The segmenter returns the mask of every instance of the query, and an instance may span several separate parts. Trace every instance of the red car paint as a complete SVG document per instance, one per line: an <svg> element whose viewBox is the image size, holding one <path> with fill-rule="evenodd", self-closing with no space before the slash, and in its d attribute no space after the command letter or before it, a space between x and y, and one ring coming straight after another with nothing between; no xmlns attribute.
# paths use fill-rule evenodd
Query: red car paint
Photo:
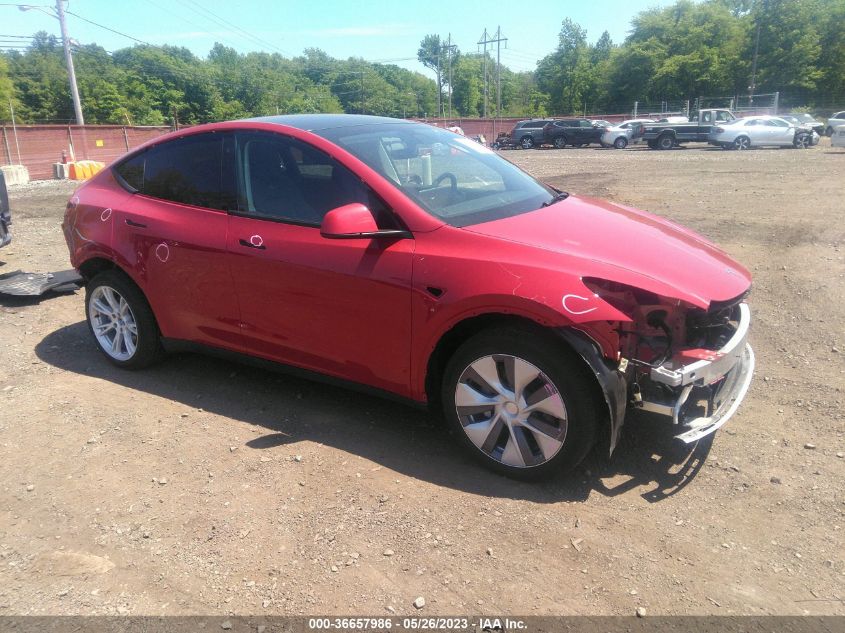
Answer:
<svg viewBox="0 0 845 633"><path fill-rule="evenodd" d="M573 327L589 334L611 361L618 358L618 340L609 322L626 322L630 318L597 296L581 281L587 277L619 282L697 307L740 295L750 287L750 274L723 252L694 233L652 215L615 204L573 196L544 208L501 220L457 228L427 213L391 182L350 153L317 134L295 127L259 121L241 121L199 126L156 139L147 145L211 130L262 130L293 137L323 150L360 177L386 202L413 236L405 239L327 239L318 228L271 222L158 200L126 191L107 168L76 191L63 225L74 267L81 268L95 257L113 262L141 288L150 303L163 336L247 354L311 370L425 402L428 359L441 338L463 320L483 314L515 314L546 326Z"/></svg>

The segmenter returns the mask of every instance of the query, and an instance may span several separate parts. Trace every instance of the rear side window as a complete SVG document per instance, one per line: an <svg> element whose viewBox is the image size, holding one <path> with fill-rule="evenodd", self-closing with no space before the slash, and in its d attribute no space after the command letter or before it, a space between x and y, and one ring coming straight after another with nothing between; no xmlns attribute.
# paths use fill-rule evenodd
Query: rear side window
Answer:
<svg viewBox="0 0 845 633"><path fill-rule="evenodd" d="M210 133L196 135L170 141L154 147L120 164L115 170L128 186L145 195L173 202L212 209L224 210L235 208L237 203L233 167L233 142L230 135Z"/></svg>
<svg viewBox="0 0 845 633"><path fill-rule="evenodd" d="M145 152L133 157L117 166L115 170L118 174L130 188L139 192L143 190L145 156Z"/></svg>

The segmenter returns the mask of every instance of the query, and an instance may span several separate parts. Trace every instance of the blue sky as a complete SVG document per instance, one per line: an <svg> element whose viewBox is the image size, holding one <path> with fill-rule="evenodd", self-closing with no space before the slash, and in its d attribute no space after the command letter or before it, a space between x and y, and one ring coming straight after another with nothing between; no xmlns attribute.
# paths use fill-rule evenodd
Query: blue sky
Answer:
<svg viewBox="0 0 845 633"><path fill-rule="evenodd" d="M625 39L632 16L646 8L671 4L665 0L594 0L590 2L568 2L541 0L508 3L468 0L409 2L377 0L346 1L336 0L238 0L227 2L216 0L71 0L67 7L70 12L149 43L182 45L204 58L216 40L243 52L261 50L295 56L308 47L317 47L338 58L357 56L370 60L384 60L429 74L415 59L420 39L432 32L445 37L451 32L453 42L464 52L474 52L485 28L493 34L500 25L502 34L509 39L502 51L502 63L514 70L533 70L537 60L555 48L561 21L568 16L587 29L589 41L595 41L606 28L615 42ZM41 29L59 35L58 21L35 9L24 12L0 2L0 36L30 35ZM95 26L68 14L69 36L83 43L96 42L109 51L132 45L134 41ZM32 0L44 7L50 4L49 0Z"/></svg>

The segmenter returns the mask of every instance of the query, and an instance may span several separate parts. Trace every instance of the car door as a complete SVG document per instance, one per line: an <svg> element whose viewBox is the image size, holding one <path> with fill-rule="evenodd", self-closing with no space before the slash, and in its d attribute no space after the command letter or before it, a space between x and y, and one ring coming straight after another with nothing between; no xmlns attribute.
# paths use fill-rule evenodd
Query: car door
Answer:
<svg viewBox="0 0 845 633"><path fill-rule="evenodd" d="M226 240L228 225L227 209L236 203L233 164L234 139L230 134L210 132L190 135L155 146L118 165L115 170L124 187L133 192L120 206L104 211L112 214L114 246L120 262L143 290L155 313L162 336L237 350L241 348L238 307L227 262Z"/></svg>
<svg viewBox="0 0 845 633"><path fill-rule="evenodd" d="M241 327L248 352L272 360L399 393L408 393L411 332L411 272L414 239L328 239L320 235L320 224L327 211L352 202L364 202L374 213L381 228L399 228L398 220L379 197L349 170L316 147L273 132L238 132L237 138L239 197L237 212L230 213L228 245L231 267L242 315Z"/></svg>
<svg viewBox="0 0 845 633"><path fill-rule="evenodd" d="M771 143L775 145L787 146L793 144L795 139L796 128L785 121L777 119L770 119L766 121L766 127Z"/></svg>

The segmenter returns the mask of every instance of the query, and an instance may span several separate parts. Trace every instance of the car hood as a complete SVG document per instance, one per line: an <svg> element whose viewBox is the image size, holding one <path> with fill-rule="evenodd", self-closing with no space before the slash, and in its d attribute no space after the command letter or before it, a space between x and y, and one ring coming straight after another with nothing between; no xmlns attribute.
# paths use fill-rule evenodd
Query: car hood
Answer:
<svg viewBox="0 0 845 633"><path fill-rule="evenodd" d="M606 201L570 196L564 200L545 208L513 217L470 226L464 229L483 235L513 242L575 258L573 272L583 277L594 276L635 286L666 296L683 300L702 308L708 307L711 301L724 301L735 298L748 290L752 279L749 272L724 252L695 232L646 212Z"/></svg>

